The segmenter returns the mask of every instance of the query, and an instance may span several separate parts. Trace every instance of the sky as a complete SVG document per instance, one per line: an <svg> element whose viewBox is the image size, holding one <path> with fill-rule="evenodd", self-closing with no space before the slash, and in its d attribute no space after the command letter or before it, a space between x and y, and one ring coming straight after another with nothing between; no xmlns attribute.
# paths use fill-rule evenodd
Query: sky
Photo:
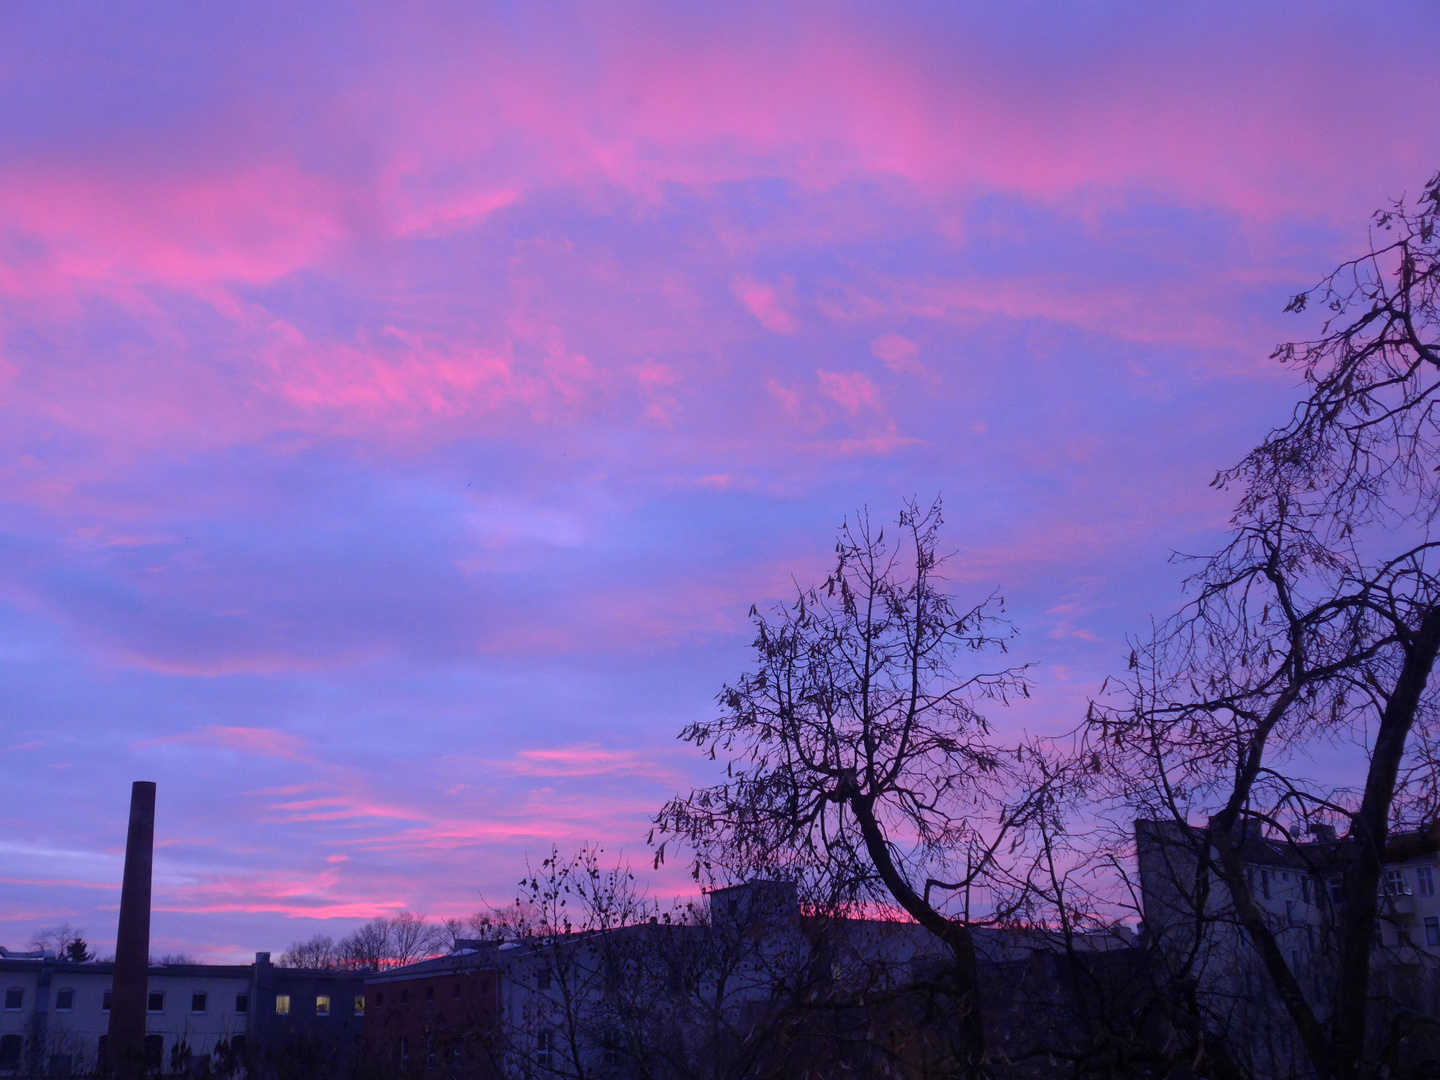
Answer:
<svg viewBox="0 0 1440 1080"><path fill-rule="evenodd" d="M527 859L590 842L645 865L648 818L668 796L714 775L677 736L748 663L749 612L825 575L837 525L860 505L890 516L907 496L944 497L951 585L962 598L1002 592L1038 689L1030 703L991 714L1002 733L1067 730L1149 620L1174 609L1181 575L1169 555L1213 547L1229 508L1208 482L1289 413L1297 381L1268 357L1275 343L1314 333L1316 315L1282 315L1287 298L1366 245L1368 214L1440 169L1440 7L1399 2L1383 20L1356 4L317 4L11 4L0 10L0 819L0 943L18 949L40 928L69 921L104 951L114 934L130 781L159 783L153 950L227 960L404 909L449 917L508 900ZM687 887L675 872L650 883L661 896Z"/></svg>

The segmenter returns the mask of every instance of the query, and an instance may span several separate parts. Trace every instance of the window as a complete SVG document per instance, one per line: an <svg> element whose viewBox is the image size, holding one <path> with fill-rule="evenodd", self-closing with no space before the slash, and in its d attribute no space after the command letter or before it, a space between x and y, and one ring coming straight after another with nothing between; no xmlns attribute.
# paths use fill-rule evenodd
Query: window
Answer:
<svg viewBox="0 0 1440 1080"><path fill-rule="evenodd" d="M160 1013L164 1011L165 992L161 991L149 993L147 999L147 1012L152 1013Z"/></svg>
<svg viewBox="0 0 1440 1080"><path fill-rule="evenodd" d="M1307 875L1302 875L1300 880L1301 884L1302 901L1308 905L1311 901L1311 878Z"/></svg>
<svg viewBox="0 0 1440 1080"><path fill-rule="evenodd" d="M236 999L235 1010L237 1014L248 1014L249 1008L249 995L243 994L237 994Z"/></svg>
<svg viewBox="0 0 1440 1080"><path fill-rule="evenodd" d="M1281 876L1282 881L1288 883L1291 879L1291 875L1287 872L1283 872Z"/></svg>
<svg viewBox="0 0 1440 1080"><path fill-rule="evenodd" d="M164 1062L164 1036L159 1034L146 1034L144 1042L144 1051L145 1067L147 1072L161 1072Z"/></svg>
<svg viewBox="0 0 1440 1080"><path fill-rule="evenodd" d="M1288 899L1285 901L1286 913L1286 920L1287 924L1293 924L1295 920L1294 915L1295 901Z"/></svg>
<svg viewBox="0 0 1440 1080"><path fill-rule="evenodd" d="M457 1000L461 998L462 994L462 988L461 983L457 982L453 984L452 991L452 997Z"/></svg>
<svg viewBox="0 0 1440 1080"><path fill-rule="evenodd" d="M1440 917L1432 916L1424 918L1425 939L1427 945L1436 946L1440 946Z"/></svg>
<svg viewBox="0 0 1440 1080"><path fill-rule="evenodd" d="M1421 896L1435 896L1435 885L1433 867L1423 866L1416 869L1416 893Z"/></svg>
<svg viewBox="0 0 1440 1080"><path fill-rule="evenodd" d="M23 1042L22 1036L15 1034L7 1034L0 1037L0 1068L9 1071L18 1071L20 1067Z"/></svg>
<svg viewBox="0 0 1440 1080"><path fill-rule="evenodd" d="M23 1005L24 995L24 988L8 988L5 993L5 1000L4 1007L5 1011L20 1011Z"/></svg>
<svg viewBox="0 0 1440 1080"><path fill-rule="evenodd" d="M1261 889L1263 897L1266 899L1271 899L1271 873L1267 870L1262 870L1261 875Z"/></svg>
<svg viewBox="0 0 1440 1080"><path fill-rule="evenodd" d="M107 1012L111 1011L112 990L107 988L103 991L102 1004L102 1011Z"/></svg>
<svg viewBox="0 0 1440 1080"><path fill-rule="evenodd" d="M620 1063L622 1059L621 1043L618 1033L611 1029L605 1032L602 1045L603 1055L603 1065L615 1065Z"/></svg>
<svg viewBox="0 0 1440 1080"><path fill-rule="evenodd" d="M383 1006L384 996L383 992L377 990L375 997L375 1006L378 1008Z"/></svg>
<svg viewBox="0 0 1440 1080"><path fill-rule="evenodd" d="M1397 944L1401 946L1408 946L1412 944L1410 931L1407 926L1401 926L1397 928Z"/></svg>
<svg viewBox="0 0 1440 1080"><path fill-rule="evenodd" d="M74 990L71 988L61 988L56 991L55 1006L56 1011L72 1011L74 1003Z"/></svg>
<svg viewBox="0 0 1440 1080"><path fill-rule="evenodd" d="M1386 869L1385 880L1386 892L1391 895L1409 895L1409 890L1406 884L1403 871L1397 868Z"/></svg>
<svg viewBox="0 0 1440 1080"><path fill-rule="evenodd" d="M537 1034L536 1053L536 1060L538 1064L549 1065L552 1059L552 1040L549 1032L543 1030Z"/></svg>
<svg viewBox="0 0 1440 1080"><path fill-rule="evenodd" d="M1332 905L1339 905L1343 902L1344 884L1344 880L1342 875L1333 875L1328 880L1328 886L1329 898Z"/></svg>
<svg viewBox="0 0 1440 1080"><path fill-rule="evenodd" d="M537 971L536 980L536 985L538 990L543 991L547 991L551 989L551 973L548 968Z"/></svg>
<svg viewBox="0 0 1440 1080"><path fill-rule="evenodd" d="M317 995L315 1005L315 1011L317 1016L326 1016L330 1015L330 1004L331 1000L328 995Z"/></svg>
<svg viewBox="0 0 1440 1080"><path fill-rule="evenodd" d="M400 1000L401 1004L408 1004L408 988L406 989L402 989L400 993Z"/></svg>
<svg viewBox="0 0 1440 1080"><path fill-rule="evenodd" d="M291 1000L288 994L277 994L275 1000L275 1013L278 1015L288 1015L290 1011Z"/></svg>
<svg viewBox="0 0 1440 1080"><path fill-rule="evenodd" d="M1374 925L1374 943L1377 945L1384 945L1383 927L1383 923L1377 919Z"/></svg>
<svg viewBox="0 0 1440 1080"><path fill-rule="evenodd" d="M364 1016L366 1001L364 995L355 995L353 1003L353 1010L355 1015L360 1016Z"/></svg>
<svg viewBox="0 0 1440 1080"><path fill-rule="evenodd" d="M208 995L202 992L192 994L191 1012L195 1014L202 1014L206 1013L208 1004Z"/></svg>
<svg viewBox="0 0 1440 1080"><path fill-rule="evenodd" d="M432 985L426 987L426 1002L432 1002L435 1000L435 987Z"/></svg>
<svg viewBox="0 0 1440 1080"><path fill-rule="evenodd" d="M408 1066L409 1060L409 1042L407 1037L402 1036L399 1040L399 1059L402 1067Z"/></svg>

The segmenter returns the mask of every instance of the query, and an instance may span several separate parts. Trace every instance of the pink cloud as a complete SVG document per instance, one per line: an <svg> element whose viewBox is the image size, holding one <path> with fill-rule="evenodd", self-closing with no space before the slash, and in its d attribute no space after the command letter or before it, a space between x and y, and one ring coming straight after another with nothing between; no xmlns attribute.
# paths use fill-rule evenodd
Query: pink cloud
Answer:
<svg viewBox="0 0 1440 1080"><path fill-rule="evenodd" d="M203 730L143 741L135 744L135 749L140 750L163 746L175 746L192 747L209 750L224 750L242 754L308 763L314 760L309 748L298 737L272 729L212 726Z"/></svg>
<svg viewBox="0 0 1440 1080"><path fill-rule="evenodd" d="M884 362L888 368L898 373L918 375L927 375L926 367L918 361L918 348L914 343L896 332L873 338L870 344L872 355Z"/></svg>
<svg viewBox="0 0 1440 1080"><path fill-rule="evenodd" d="M793 279L785 278L778 287L757 280L749 275L741 274L732 279L732 289L750 313L766 328L780 334L793 334L798 328L798 322L788 308L793 302Z"/></svg>
<svg viewBox="0 0 1440 1080"><path fill-rule="evenodd" d="M881 407L879 399L879 390L868 376L860 372L840 373L817 369L816 374L819 384L820 393L835 402L851 416L858 415L862 409L879 411Z"/></svg>

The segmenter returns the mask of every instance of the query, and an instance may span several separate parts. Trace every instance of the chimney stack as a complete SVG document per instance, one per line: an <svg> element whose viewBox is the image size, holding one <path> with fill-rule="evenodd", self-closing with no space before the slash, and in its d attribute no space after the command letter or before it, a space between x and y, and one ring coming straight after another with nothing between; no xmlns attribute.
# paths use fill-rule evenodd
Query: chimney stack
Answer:
<svg viewBox="0 0 1440 1080"><path fill-rule="evenodd" d="M107 1043L108 1066L120 1080L144 1077L152 874L156 787L155 782L133 782L120 908Z"/></svg>

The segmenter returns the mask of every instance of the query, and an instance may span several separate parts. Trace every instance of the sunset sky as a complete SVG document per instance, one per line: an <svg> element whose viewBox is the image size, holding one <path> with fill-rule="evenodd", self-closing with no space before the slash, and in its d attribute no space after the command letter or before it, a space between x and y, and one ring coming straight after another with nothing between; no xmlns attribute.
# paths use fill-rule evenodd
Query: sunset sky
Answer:
<svg viewBox="0 0 1440 1080"><path fill-rule="evenodd" d="M860 504L890 515L906 495L945 497L953 586L964 597L1003 592L1039 688L1031 703L993 715L1001 730L1064 730L1128 653L1124 637L1175 606L1180 575L1169 553L1207 550L1225 526L1228 497L1207 487L1296 400L1295 378L1267 358L1275 342L1312 334L1317 317L1281 314L1287 298L1366 245L1367 214L1440 170L1440 6L1339 4L945 4L924 5L32 4L0 12L0 784L0 944L22 948L38 928L68 920L104 949L113 940L130 781L159 782L153 951L231 959L404 908L443 917L507 899L527 856L592 840L645 864L647 818L668 795L712 774L676 736L747 663L748 612L825 573L837 524ZM686 886L675 873L651 883L661 895Z"/></svg>

